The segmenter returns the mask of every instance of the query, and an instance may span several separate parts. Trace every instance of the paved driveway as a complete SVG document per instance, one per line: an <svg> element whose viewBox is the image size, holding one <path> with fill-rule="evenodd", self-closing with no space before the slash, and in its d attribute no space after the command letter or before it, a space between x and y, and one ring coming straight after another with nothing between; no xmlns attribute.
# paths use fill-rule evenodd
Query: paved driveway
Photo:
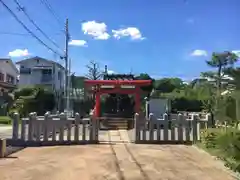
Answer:
<svg viewBox="0 0 240 180"><path fill-rule="evenodd" d="M172 180L232 180L237 179L225 168L221 162L215 160L210 156L204 152L200 151L194 147L181 145L139 145L127 143L115 143L121 140L126 141L126 136L118 136L119 133L110 133L109 136L104 136L110 138L108 143L97 145L62 146L31 148L27 148L12 155L8 158L0 160L0 180L74 180L78 179L89 180Z"/></svg>

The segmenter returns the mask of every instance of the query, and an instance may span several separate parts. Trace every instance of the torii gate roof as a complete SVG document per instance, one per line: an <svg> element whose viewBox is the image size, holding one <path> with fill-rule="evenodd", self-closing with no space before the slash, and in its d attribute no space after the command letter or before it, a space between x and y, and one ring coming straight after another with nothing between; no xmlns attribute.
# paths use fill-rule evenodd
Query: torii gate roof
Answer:
<svg viewBox="0 0 240 180"><path fill-rule="evenodd" d="M85 80L84 83L86 86L103 85L129 85L142 86L146 86L151 85L152 81L150 80Z"/></svg>

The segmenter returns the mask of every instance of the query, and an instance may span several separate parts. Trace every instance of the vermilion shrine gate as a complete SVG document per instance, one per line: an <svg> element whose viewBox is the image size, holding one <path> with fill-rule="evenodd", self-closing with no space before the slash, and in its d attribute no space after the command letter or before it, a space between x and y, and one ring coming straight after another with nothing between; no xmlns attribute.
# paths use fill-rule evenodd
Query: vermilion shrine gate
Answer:
<svg viewBox="0 0 240 180"><path fill-rule="evenodd" d="M97 117L100 117L100 109L101 109L100 105L101 97L102 94L131 94L135 96L135 113L139 113L140 111L141 103L140 101L141 87L151 85L151 80L85 80L85 85L89 90L89 86L90 87L89 91L95 94L95 114L93 114Z"/></svg>

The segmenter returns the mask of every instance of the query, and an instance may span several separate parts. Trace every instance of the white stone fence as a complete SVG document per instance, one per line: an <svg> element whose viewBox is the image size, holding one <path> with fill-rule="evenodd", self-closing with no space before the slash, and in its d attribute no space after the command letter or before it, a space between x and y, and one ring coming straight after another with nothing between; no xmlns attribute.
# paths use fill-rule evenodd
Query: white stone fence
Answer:
<svg viewBox="0 0 240 180"><path fill-rule="evenodd" d="M77 112L74 118L67 118L66 114L62 113L58 115L52 115L48 112L43 116L39 116L35 113L30 113L28 118L24 118L20 119L17 113L14 114L13 123L12 139L11 140L12 144L25 145L46 145L63 144L67 143L69 144L73 143L74 144L90 142L94 142L98 141L98 122L94 120L90 119L82 119Z"/></svg>

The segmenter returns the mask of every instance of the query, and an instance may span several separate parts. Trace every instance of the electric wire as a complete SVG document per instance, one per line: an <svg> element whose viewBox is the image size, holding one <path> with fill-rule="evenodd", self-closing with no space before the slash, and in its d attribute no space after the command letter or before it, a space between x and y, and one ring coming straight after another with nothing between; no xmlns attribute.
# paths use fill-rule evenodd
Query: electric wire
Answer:
<svg viewBox="0 0 240 180"><path fill-rule="evenodd" d="M47 9L52 15L61 27L63 26L63 22L61 21L59 17L54 10L50 4L47 0L40 0L41 2ZM65 33L64 29L63 31L62 29L61 31Z"/></svg>
<svg viewBox="0 0 240 180"><path fill-rule="evenodd" d="M26 31L37 40L40 42L38 43L40 43L54 53L60 56L61 57L63 56L58 52L54 50L54 49L50 47L45 43L36 35L23 23L11 9L2 1L4 0L0 0L0 2L8 11L15 19L19 24L21 24Z"/></svg>
<svg viewBox="0 0 240 180"><path fill-rule="evenodd" d="M47 35L34 21L23 7L22 7L18 1L19 0L14 0L14 1L17 5L20 11L22 11L28 19L37 29L38 30L42 33L44 37L48 39L53 44L58 48L61 50L61 48Z"/></svg>

